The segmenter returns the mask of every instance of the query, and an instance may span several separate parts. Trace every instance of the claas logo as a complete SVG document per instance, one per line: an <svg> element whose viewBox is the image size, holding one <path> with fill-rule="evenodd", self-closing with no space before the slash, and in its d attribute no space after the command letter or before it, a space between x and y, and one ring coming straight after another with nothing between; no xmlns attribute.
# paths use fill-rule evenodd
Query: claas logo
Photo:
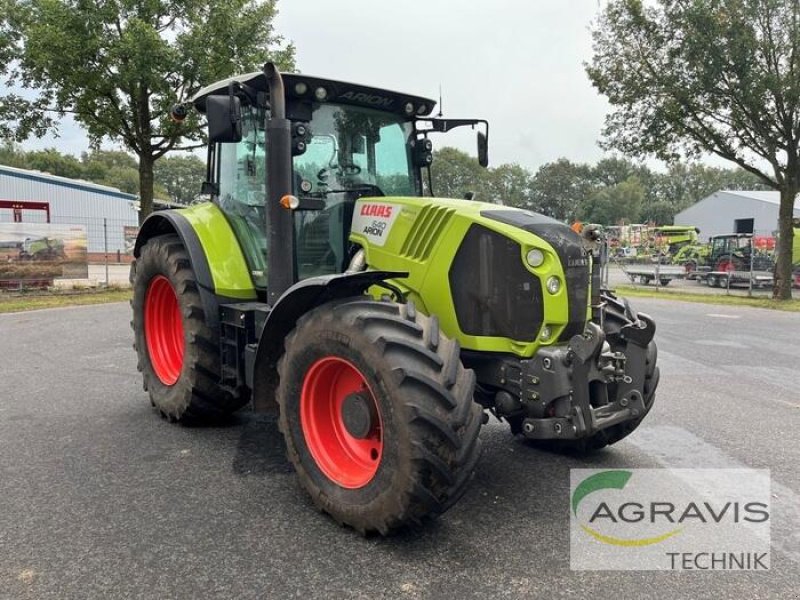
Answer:
<svg viewBox="0 0 800 600"><path fill-rule="evenodd" d="M390 218L392 214L392 206L377 204L363 204L360 213L363 216L379 217L384 218Z"/></svg>

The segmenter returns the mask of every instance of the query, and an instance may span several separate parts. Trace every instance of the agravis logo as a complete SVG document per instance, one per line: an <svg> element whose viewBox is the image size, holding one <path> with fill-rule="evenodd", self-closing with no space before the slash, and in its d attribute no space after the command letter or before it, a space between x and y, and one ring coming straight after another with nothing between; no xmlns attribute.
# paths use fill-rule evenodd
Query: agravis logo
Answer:
<svg viewBox="0 0 800 600"><path fill-rule="evenodd" d="M756 570L769 568L770 497L769 472L744 469L668 469L578 470L571 472L570 516L571 566L575 569L666 569Z"/></svg>

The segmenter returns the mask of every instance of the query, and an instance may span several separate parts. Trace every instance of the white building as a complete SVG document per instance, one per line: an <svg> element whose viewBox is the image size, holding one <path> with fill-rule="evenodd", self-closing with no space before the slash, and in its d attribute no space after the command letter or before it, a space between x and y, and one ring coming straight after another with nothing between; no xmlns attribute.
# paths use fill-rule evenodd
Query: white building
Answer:
<svg viewBox="0 0 800 600"><path fill-rule="evenodd" d="M75 180L40 172L0 165L0 223L18 220L25 222L47 222L47 211L41 209L42 204L47 205L51 223L81 225L87 228L88 250L91 254L105 252L106 246L105 237L108 241L107 248L109 253L125 252L125 228L131 229L138 226L137 196L125 193L115 188L80 180Z"/></svg>
<svg viewBox="0 0 800 600"><path fill-rule="evenodd" d="M677 214L674 220L675 225L695 226L699 228L701 240L712 236L731 233L753 233L760 236L772 236L777 232L779 211L780 193L776 191L744 191L722 190L712 194ZM794 207L794 216L800 218L800 200L796 200Z"/></svg>

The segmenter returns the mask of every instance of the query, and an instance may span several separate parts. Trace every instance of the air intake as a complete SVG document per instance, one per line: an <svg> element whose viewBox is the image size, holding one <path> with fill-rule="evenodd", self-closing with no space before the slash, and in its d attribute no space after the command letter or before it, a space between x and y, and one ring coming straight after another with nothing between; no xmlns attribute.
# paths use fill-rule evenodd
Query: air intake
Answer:
<svg viewBox="0 0 800 600"><path fill-rule="evenodd" d="M406 239L400 251L400 255L413 260L422 261L427 259L433 247L435 241L442 232L455 212L454 208L445 208L431 204L424 207L418 215L412 229L412 233Z"/></svg>

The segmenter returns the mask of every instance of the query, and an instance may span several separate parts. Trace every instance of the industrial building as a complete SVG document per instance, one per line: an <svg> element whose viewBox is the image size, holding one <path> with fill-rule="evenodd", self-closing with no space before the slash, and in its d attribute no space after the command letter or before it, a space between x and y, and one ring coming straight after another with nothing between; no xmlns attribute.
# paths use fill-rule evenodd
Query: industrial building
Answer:
<svg viewBox="0 0 800 600"><path fill-rule="evenodd" d="M780 193L776 191L745 191L721 190L710 195L677 214L674 219L674 224L699 227L701 240L712 236L731 233L752 233L758 236L774 236L778 229ZM794 207L794 217L800 218L800 200L796 200Z"/></svg>
<svg viewBox="0 0 800 600"><path fill-rule="evenodd" d="M115 188L80 180L75 180L40 172L0 165L0 222L26 222L80 225L86 227L89 256L104 253L126 253L126 233L129 240L135 234L138 222L137 196L125 193Z"/></svg>

